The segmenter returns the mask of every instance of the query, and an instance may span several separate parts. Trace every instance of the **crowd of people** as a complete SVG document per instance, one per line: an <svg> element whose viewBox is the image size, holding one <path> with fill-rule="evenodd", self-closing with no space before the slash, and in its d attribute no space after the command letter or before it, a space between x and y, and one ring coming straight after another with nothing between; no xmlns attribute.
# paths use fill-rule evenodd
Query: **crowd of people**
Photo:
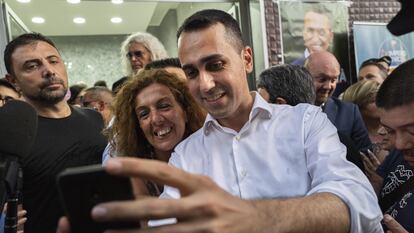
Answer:
<svg viewBox="0 0 414 233"><path fill-rule="evenodd" d="M38 113L38 129L34 145L29 156L20 161L23 171L22 205L19 212L19 231L30 233L70 233L70 223L59 202L56 176L66 168L101 163L109 174L131 177L135 194L147 196L128 201L117 201L97 204L91 211L92 218L99 222L124 221L145 221L141 229L130 229L126 232L154 232L353 232L385 232L399 233L414 232L412 217L414 210L413 192L414 160L414 60L407 61L389 73L389 57L368 59L359 69L358 80L337 98L333 96L341 73L341 66L333 54L323 49L309 50L301 63L277 65L264 70L258 79L257 92L248 90L247 76L253 69L253 50L244 43L238 22L231 15L219 10L202 10L187 18L177 32L178 58L169 58L162 44L149 33L138 32L128 37L120 47L126 76L115 82L111 91L103 81L92 87L77 85L69 88L66 69L60 54L53 42L43 35L35 33L24 34L12 40L5 49L4 60L8 75L0 81L0 107L13 99L28 102ZM125 232L114 228L112 232Z"/></svg>

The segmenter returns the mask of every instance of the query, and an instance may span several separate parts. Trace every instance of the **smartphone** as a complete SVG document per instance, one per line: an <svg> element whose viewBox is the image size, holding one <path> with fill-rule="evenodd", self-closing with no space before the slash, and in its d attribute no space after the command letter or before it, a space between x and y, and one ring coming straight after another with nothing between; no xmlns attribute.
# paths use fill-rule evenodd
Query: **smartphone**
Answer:
<svg viewBox="0 0 414 233"><path fill-rule="evenodd" d="M96 205L100 203L118 200L130 200L134 199L132 188L129 178L125 177L109 175L99 163L98 165L93 165L66 169L58 175L57 180L60 198L62 205L70 223L72 233L101 233L108 229L116 229L135 228L139 227L139 223L135 222L122 222L100 223L94 221L91 217L91 209Z"/></svg>

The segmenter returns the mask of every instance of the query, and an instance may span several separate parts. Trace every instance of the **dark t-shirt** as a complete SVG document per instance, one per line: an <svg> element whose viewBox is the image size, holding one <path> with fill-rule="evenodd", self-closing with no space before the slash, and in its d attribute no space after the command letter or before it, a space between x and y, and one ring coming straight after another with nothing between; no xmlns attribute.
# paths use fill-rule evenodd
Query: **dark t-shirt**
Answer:
<svg viewBox="0 0 414 233"><path fill-rule="evenodd" d="M104 126L102 118L100 114L94 110L71 107L72 112L70 116L65 118L57 119L38 117L38 130L36 140L30 155L22 161L24 179L23 184L23 205L27 212L27 216L28 220L25 224L25 233L55 233L58 219L63 215L63 211L59 202L56 181L56 175L63 170L70 167L100 163L102 157L102 153L107 143L106 138L100 133Z"/></svg>
<svg viewBox="0 0 414 233"><path fill-rule="evenodd" d="M414 171L412 167L407 164L403 158L402 153L394 149L386 158L379 168L377 169L377 173L384 178L384 182L381 191L380 196L381 198L390 193L401 185L414 175ZM414 213L414 188L409 191L403 195L401 199L396 201L391 207L386 210L384 214L389 214L395 218L409 233L414 233L414 223L413 219ZM385 232L387 230L384 225Z"/></svg>

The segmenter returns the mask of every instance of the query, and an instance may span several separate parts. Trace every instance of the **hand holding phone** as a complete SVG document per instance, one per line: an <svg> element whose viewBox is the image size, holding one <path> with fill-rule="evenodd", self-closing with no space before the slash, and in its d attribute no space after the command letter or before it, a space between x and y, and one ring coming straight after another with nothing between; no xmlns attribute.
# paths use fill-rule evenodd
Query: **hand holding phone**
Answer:
<svg viewBox="0 0 414 233"><path fill-rule="evenodd" d="M126 200L133 200L134 196L129 178L125 177L109 175L100 164L94 165L67 169L59 174L57 180L61 202L68 218L71 226L72 233L101 233L107 229L137 228L140 223L122 222L100 223L94 221L91 217L91 209L96 205L104 202Z"/></svg>

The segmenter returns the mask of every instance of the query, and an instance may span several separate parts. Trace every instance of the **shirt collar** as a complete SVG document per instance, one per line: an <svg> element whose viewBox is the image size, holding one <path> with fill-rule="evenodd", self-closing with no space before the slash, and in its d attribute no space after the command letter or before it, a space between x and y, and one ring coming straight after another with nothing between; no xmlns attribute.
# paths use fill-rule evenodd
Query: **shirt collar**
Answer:
<svg viewBox="0 0 414 233"><path fill-rule="evenodd" d="M304 52L304 57L307 58L309 57L310 53L308 49L306 48Z"/></svg>
<svg viewBox="0 0 414 233"><path fill-rule="evenodd" d="M250 93L254 99L254 101L252 109L249 116L249 122L250 122L256 117L260 117L270 119L272 116L272 110L270 104L265 101L260 95L258 92L254 91L250 92ZM221 127L221 126L217 120L212 116L208 114L204 123L203 127L203 131L205 135L207 135L211 128L216 127Z"/></svg>

